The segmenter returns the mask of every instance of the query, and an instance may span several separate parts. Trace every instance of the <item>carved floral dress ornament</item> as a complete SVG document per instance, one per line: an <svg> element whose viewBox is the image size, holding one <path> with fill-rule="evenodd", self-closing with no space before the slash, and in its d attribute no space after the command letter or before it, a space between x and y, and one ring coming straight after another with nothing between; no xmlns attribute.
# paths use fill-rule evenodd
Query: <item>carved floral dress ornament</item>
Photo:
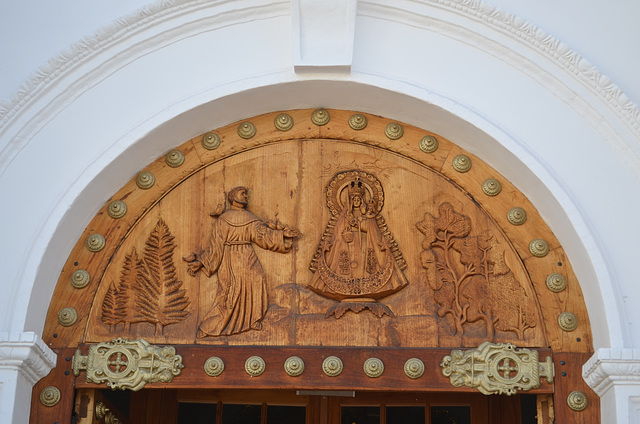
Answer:
<svg viewBox="0 0 640 424"><path fill-rule="evenodd" d="M248 202L248 190L244 187L236 187L229 192L228 197L230 208L217 217L207 249L198 254L193 253L183 259L189 263L188 272L194 276L200 269L208 278L217 272L218 286L213 306L200 322L197 337L202 338L209 336L223 336L236 334L250 330L259 330L263 327L261 322L268 307L268 302L264 271L254 251L253 244L265 249L280 253L286 253L291 249L294 238L300 235L297 231L275 223L266 224L246 209Z"/></svg>
<svg viewBox="0 0 640 424"><path fill-rule="evenodd" d="M392 312L378 300L396 292L409 284L403 273L406 264L380 212L384 201L383 187L375 176L362 171L348 171L336 174L327 186L326 195L328 207L332 215L326 227L318 248L310 267L315 274L308 287L319 295L342 302L327 310L327 317L335 313L337 319L350 310L357 313L365 309L369 309L380 318L385 314L393 316Z"/></svg>

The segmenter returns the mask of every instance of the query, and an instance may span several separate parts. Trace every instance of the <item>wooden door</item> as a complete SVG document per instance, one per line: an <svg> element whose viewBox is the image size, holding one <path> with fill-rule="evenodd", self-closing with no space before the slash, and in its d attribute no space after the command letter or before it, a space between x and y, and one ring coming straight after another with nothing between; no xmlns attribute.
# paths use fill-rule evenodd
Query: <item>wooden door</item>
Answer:
<svg viewBox="0 0 640 424"><path fill-rule="evenodd" d="M542 414L536 410L536 395L499 396L486 396L478 394L371 391L330 391L254 390L143 390L139 392L113 392L101 390L81 389L76 393L75 414L78 424L128 424L219 424L232 423L255 424L486 424L547 424Z"/></svg>

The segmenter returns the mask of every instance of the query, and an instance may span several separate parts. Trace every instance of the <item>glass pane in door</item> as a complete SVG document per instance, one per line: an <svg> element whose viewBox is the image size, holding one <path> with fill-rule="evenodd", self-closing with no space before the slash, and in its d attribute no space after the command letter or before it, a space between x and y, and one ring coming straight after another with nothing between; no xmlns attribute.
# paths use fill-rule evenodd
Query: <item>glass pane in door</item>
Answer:
<svg viewBox="0 0 640 424"><path fill-rule="evenodd" d="M215 424L216 418L216 412L217 406L216 404L198 403L178 403L178 424Z"/></svg>
<svg viewBox="0 0 640 424"><path fill-rule="evenodd" d="M341 409L341 424L380 424L380 408L377 406L343 406Z"/></svg>
<svg viewBox="0 0 640 424"><path fill-rule="evenodd" d="M306 408L303 406L287 406L269 405L267 411L267 424L305 424L306 414Z"/></svg>
<svg viewBox="0 0 640 424"><path fill-rule="evenodd" d="M425 424L425 410L424 406L386 406L386 424Z"/></svg>
<svg viewBox="0 0 640 424"><path fill-rule="evenodd" d="M431 406L431 424L470 424L471 420L470 407L466 406Z"/></svg>

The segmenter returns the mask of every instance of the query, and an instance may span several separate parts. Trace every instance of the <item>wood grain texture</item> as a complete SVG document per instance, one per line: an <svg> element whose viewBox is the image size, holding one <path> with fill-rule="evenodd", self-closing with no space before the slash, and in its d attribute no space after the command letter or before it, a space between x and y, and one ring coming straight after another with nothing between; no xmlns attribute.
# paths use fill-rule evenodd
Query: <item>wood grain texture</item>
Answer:
<svg viewBox="0 0 640 424"><path fill-rule="evenodd" d="M308 351L313 383L305 382L303 387L356 387L349 377L371 391L381 386L393 390L452 390L440 377L426 386L385 376L372 381L359 375L355 368L335 380L318 373L325 346L337 346L359 361L383 353L397 374L405 360L399 352L423 348L472 348L487 340L511 342L520 347L549 348L554 352L586 354L580 365L593 350L589 319L579 283L563 248L528 198L487 164L445 138L423 129L403 124L404 136L392 141L383 132L391 120L366 113L367 128L357 131L347 125L352 111L328 109L331 119L324 127L311 123L311 109L287 111L295 121L291 131L280 131L273 126L279 111L245 119L255 124L258 133L248 141L238 136L238 122L211 131L220 136L221 144L215 151L203 148L201 134L175 147L185 155L185 163L175 169L167 165L163 155L143 168L155 175L155 185L146 191L136 186L135 175L104 205L85 230L61 271L47 316L43 338L52 348L73 348L79 344L106 341L116 337L143 338L156 345L170 344L186 350L185 369L170 387L186 387L192 383L208 387L295 387L301 380L288 378L279 364L269 383L263 376L249 380L242 371L214 379L202 377L202 363L215 352L221 356L259 346L280 363L294 350ZM380 212L407 266L403 272L409 284L394 293L377 300L393 313L379 317L366 310L356 313L351 309L338 319L325 315L339 303L308 288L315 275L309 268L332 215L326 201L326 186L338 173L356 169L375 175L384 190L384 205ZM182 257L206 248L216 221L211 215L226 203L226 192L237 186L249 187L248 210L263 222L278 221L301 231L288 254L254 247L256 257L263 271L268 302L261 329L226 336L197 338L198 326L214 307L220 283L217 274L191 276ZM146 320L108 323L116 306L110 305L133 250L142 258L151 233L161 220L168 226L175 247L163 259L175 266L175 280L186 302L178 302L186 314L157 330L151 309ZM430 220L445 229L443 205L451 205L451 216L464 216L470 227L447 239L452 244L447 255L425 228ZM560 329L556 318L565 310L577 315L579 327L570 333ZM549 290L545 283L547 276L557 271L567 279L567 288L557 294ZM57 322L58 311L66 306L76 308L79 317L76 323L66 328ZM106 249L96 253L89 252L83 243L94 232L106 236ZM91 283L81 290L70 286L70 277L77 269L85 269L91 274ZM127 215L117 220L107 215L109 201L122 199L127 205ZM534 257L529 251L529 243L538 237L547 241L551 249L545 257ZM507 212L515 206L525 209L528 221L516 227L507 220ZM453 169L452 160L463 153L473 162L470 171L461 174ZM503 187L498 196L487 196L482 190L482 182L495 177ZM419 143L425 135L436 137L440 147L432 154L420 150ZM449 281L446 272L460 280L457 286ZM241 366L247 358L230 358ZM437 358L429 356L433 367L439 365ZM526 303L526 314L517 309ZM551 386L543 386L542 392L549 393Z"/></svg>
<svg viewBox="0 0 640 424"><path fill-rule="evenodd" d="M454 391L477 393L476 389L466 387L454 388L448 378L443 375L440 363L445 356L451 354L451 350L439 349L346 348L342 347L329 348L315 347L250 347L228 346L213 347L201 346L181 346L176 352L183 357L184 370L168 384L160 383L147 384L146 388L169 388L176 389L198 387L204 389L229 389L241 387L257 389L334 390L384 390L433 392L438 391ZM404 371L404 363L411 358L418 358L425 363L425 374L417 379L408 378ZM291 377L284 371L284 361L291 356L298 356L305 362L305 369L303 374L297 377ZM337 356L343 361L344 368L341 374L335 377L331 377L325 374L322 367L323 361L330 356ZM205 361L212 356L219 356L225 364L225 371L219 377L209 377L204 370ZM371 357L379 358L385 365L384 373L380 377L372 378L366 375L363 368L365 361ZM245 361L252 356L261 356L267 365L263 375L251 376L245 370ZM82 372L75 382L77 388L96 388L104 386L86 382ZM540 388L532 390L528 393L551 393L554 387L542 380ZM540 357L546 357L551 353L547 350L540 350Z"/></svg>
<svg viewBox="0 0 640 424"><path fill-rule="evenodd" d="M39 423L51 423L56 422L63 423L70 422L74 405L74 378L71 368L71 359L76 349L61 349L57 348L53 349L57 356L57 361L56 366L50 373L35 384L32 391L32 397L30 417L30 423L34 424ZM59 403L51 407L43 405L40 400L40 395L43 389L49 386L55 386L60 391L61 397Z"/></svg>
<svg viewBox="0 0 640 424"><path fill-rule="evenodd" d="M595 424L600 423L600 404L599 397L588 386L582 377L582 365L588 360L591 355L587 353L559 353L554 355L554 361L556 372L554 400L555 423ZM587 408L582 411L574 411L569 408L567 404L567 398L572 391L581 391L586 394L588 402Z"/></svg>

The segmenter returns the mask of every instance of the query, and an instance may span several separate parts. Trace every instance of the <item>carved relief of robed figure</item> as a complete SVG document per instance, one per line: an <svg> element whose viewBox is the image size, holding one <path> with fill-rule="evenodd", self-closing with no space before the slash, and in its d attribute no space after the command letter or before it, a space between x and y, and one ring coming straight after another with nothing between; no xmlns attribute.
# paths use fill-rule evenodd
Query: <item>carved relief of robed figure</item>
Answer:
<svg viewBox="0 0 640 424"><path fill-rule="evenodd" d="M247 209L248 201L248 189L244 187L236 187L229 192L227 197L230 207L217 217L207 249L198 254L194 253L184 258L188 265L188 272L195 276L200 269L208 278L217 273L218 279L218 287L213 306L200 322L197 337L202 338L210 336L227 336L250 330L259 330L263 327L261 322L267 310L268 302L264 271L251 244L279 253L286 253L291 250L293 239L299 236L299 232L276 221L265 223Z"/></svg>
<svg viewBox="0 0 640 424"><path fill-rule="evenodd" d="M407 266L383 218L380 214L384 200L383 187L374 175L361 171L348 171L336 174L327 186L327 205L332 214L310 268L315 274L308 288L321 295L342 302L327 310L327 317L333 314L338 318L350 310L357 313L365 309L369 309L380 318L383 314L393 315L389 308L377 301L405 287L408 283L403 271Z"/></svg>

